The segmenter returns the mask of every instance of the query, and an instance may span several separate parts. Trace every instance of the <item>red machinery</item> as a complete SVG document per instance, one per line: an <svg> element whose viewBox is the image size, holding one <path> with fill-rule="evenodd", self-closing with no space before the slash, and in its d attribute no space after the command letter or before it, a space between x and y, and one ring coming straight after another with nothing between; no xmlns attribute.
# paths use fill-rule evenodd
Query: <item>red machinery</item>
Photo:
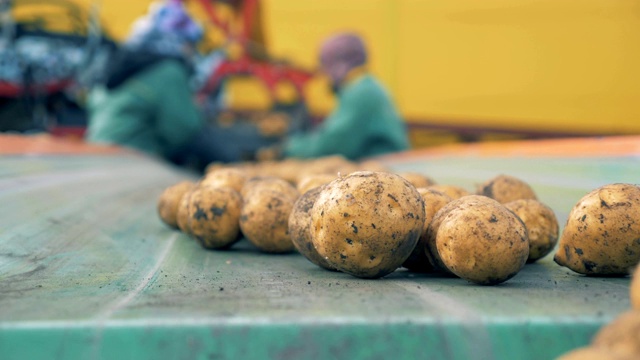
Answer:
<svg viewBox="0 0 640 360"><path fill-rule="evenodd" d="M223 31L228 38L237 41L243 48L240 58L234 60L228 59L221 64L210 77L201 91L207 93L218 87L223 78L232 75L251 75L261 79L272 95L276 85L280 82L288 82L292 84L298 93L300 99L304 99L304 86L315 74L286 64L274 63L252 59L247 51L250 41L251 29L258 13L258 0L241 0L241 14L243 21L243 28L239 34L231 34L230 25L219 19L210 0L198 0L212 23Z"/></svg>

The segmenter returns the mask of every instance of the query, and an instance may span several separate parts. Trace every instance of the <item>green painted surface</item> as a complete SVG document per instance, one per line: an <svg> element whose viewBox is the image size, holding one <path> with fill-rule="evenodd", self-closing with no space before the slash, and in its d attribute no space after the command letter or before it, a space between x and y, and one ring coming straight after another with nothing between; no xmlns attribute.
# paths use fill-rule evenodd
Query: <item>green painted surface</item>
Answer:
<svg viewBox="0 0 640 360"><path fill-rule="evenodd" d="M400 270L380 280L364 280L317 268L299 255L263 255L244 241L229 251L205 251L187 237L162 225L155 212L156 198L165 187L189 176L142 157L77 156L73 157L0 157L0 359L335 359L549 359L588 342L596 330L629 307L629 278L598 278L581 276L554 264L550 256L526 268L510 281L495 287L476 286L460 279L431 275L417 275ZM500 172L529 180L541 199L555 210L562 225L577 199L597 186L613 182L637 182L637 160L633 158L599 159L507 159L455 158L397 162L391 165L398 171L413 170L427 173L439 181L471 188Z"/></svg>

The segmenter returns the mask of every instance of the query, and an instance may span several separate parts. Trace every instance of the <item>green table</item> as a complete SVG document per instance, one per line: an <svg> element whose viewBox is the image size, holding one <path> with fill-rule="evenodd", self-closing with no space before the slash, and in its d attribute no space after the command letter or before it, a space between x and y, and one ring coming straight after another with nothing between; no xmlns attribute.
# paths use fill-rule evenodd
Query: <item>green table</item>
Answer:
<svg viewBox="0 0 640 360"><path fill-rule="evenodd" d="M548 359L585 344L602 325L629 308L629 278L587 278L555 265L549 255L500 286L479 287L457 278L414 274L400 270L380 280L365 280L319 269L297 254L267 256L243 241L230 251L206 251L183 234L165 227L156 216L156 198L165 187L190 176L156 161L133 155L77 156L0 156L0 359L263 359ZM637 182L637 160L633 158L569 159L448 157L432 159L413 158L389 163L397 171L420 171L440 181L469 188L501 172L528 180L544 203L554 208L562 226L572 206L587 192L609 182Z"/></svg>

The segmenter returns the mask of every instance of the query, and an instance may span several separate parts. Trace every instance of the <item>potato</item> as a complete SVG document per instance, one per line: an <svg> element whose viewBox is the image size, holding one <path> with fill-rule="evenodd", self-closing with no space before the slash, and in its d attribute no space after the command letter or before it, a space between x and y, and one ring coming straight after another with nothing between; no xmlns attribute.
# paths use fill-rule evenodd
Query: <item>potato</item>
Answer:
<svg viewBox="0 0 640 360"><path fill-rule="evenodd" d="M631 304L634 309L640 310L640 265L635 269L630 287L630 294Z"/></svg>
<svg viewBox="0 0 640 360"><path fill-rule="evenodd" d="M252 191L250 195L245 198L240 217L240 227L242 232L249 241L262 251L270 253L282 253L289 252L294 250L294 246L288 231L288 227L289 217L292 211L295 199L288 195L282 192L270 189L262 189L259 191Z"/></svg>
<svg viewBox="0 0 640 360"><path fill-rule="evenodd" d="M531 187L523 181L515 177L507 175L499 175L486 182L479 187L477 194L489 197L503 204L520 199L537 199L536 195Z"/></svg>
<svg viewBox="0 0 640 360"><path fill-rule="evenodd" d="M427 176L420 173L414 172L400 172L396 174L402 177L408 181L417 188L427 187L436 184L434 180Z"/></svg>
<svg viewBox="0 0 640 360"><path fill-rule="evenodd" d="M605 348L592 346L581 348L574 350L559 357L557 360L632 360L636 359L635 357L617 353Z"/></svg>
<svg viewBox="0 0 640 360"><path fill-rule="evenodd" d="M213 187L201 186L193 191L190 196L188 225L190 230L190 235L196 239L204 248L211 249L218 249L227 248L240 239L239 217L242 206L242 199L239 193L231 187Z"/></svg>
<svg viewBox="0 0 640 360"><path fill-rule="evenodd" d="M311 210L323 187L319 186L308 191L297 200L289 217L288 227L292 242L296 249L305 257L313 263L323 268L330 270L336 270L321 256L320 256L315 248L311 239Z"/></svg>
<svg viewBox="0 0 640 360"><path fill-rule="evenodd" d="M299 193L303 194L312 189L326 184L337 178L337 175L328 173L326 174L319 174L309 175L301 178L296 187Z"/></svg>
<svg viewBox="0 0 640 360"><path fill-rule="evenodd" d="M601 328L592 341L592 345L598 347L605 348L617 354L634 357L636 359L640 359L640 311L636 310L632 310L626 312L619 316L606 326Z"/></svg>
<svg viewBox="0 0 640 360"><path fill-rule="evenodd" d="M424 201L414 186L400 176L391 173L362 171L339 178L324 186L311 211L312 223L312 242L319 254L338 270L363 278L377 278L382 277L394 271L408 258L414 248L423 229L425 216Z"/></svg>
<svg viewBox="0 0 640 360"><path fill-rule="evenodd" d="M435 190L444 193L449 196L454 200L464 196L470 195L470 192L459 186L451 185L432 185L427 187L427 188Z"/></svg>
<svg viewBox="0 0 640 360"><path fill-rule="evenodd" d="M214 170L206 174L201 180L198 185L200 186L219 187L223 187L228 186L240 193L247 178L247 173L242 170L234 168L224 168L220 169Z"/></svg>
<svg viewBox="0 0 640 360"><path fill-rule="evenodd" d="M294 201L298 198L300 194L292 184L287 181L277 177L271 176L260 176L258 177L254 177L246 181L241 191L242 197L246 200L255 191L273 190L282 193L293 201Z"/></svg>
<svg viewBox="0 0 640 360"><path fill-rule="evenodd" d="M512 211L522 220L526 227L530 246L529 257L527 262L532 263L550 253L558 242L559 228L557 219L552 209L536 200L530 199L521 199L512 202L506 203L505 207Z"/></svg>
<svg viewBox="0 0 640 360"><path fill-rule="evenodd" d="M163 191L158 200L157 209L160 219L166 224L174 228L178 228L177 216L180 200L185 193L192 189L195 185L192 181L182 181L167 188Z"/></svg>
<svg viewBox="0 0 640 360"><path fill-rule="evenodd" d="M425 214L425 225L424 223L422 234L416 246L410 256L403 264L404 267L416 272L427 272L434 269L426 255L426 232L428 227L438 210L453 200L450 196L436 190L425 188L416 188L424 200Z"/></svg>
<svg viewBox="0 0 640 360"><path fill-rule="evenodd" d="M191 231L189 225L189 214L190 198L193 191L197 187L193 186L195 187L184 194L180 200L177 212L176 219L177 225L180 230L187 235L191 235Z"/></svg>
<svg viewBox="0 0 640 360"><path fill-rule="evenodd" d="M596 275L613 275L626 276L630 268L636 265L640 260L640 188L630 184L609 184L596 189L584 196L574 207L569 215L564 229L559 241L559 246L554 258L555 262L581 274Z"/></svg>
<svg viewBox="0 0 640 360"><path fill-rule="evenodd" d="M524 223L512 212L496 201L485 197L476 195L463 197L449 203L438 211L428 230L428 243L432 252L435 245L435 253L443 265L452 273L471 282L484 285L494 285L505 281L516 275L524 266L529 254L529 244Z"/></svg>

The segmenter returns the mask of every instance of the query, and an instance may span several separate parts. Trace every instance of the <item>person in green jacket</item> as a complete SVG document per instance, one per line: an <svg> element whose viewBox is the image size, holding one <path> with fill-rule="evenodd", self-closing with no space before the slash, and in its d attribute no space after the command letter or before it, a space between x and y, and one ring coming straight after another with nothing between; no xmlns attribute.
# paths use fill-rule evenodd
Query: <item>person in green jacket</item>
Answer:
<svg viewBox="0 0 640 360"><path fill-rule="evenodd" d="M190 85L191 66L188 59L202 35L202 29L189 17L181 1L165 0L151 5L149 13L134 23L132 33L123 46L111 60L108 66L105 84L92 90L88 103L89 121L86 138L88 142L113 144L131 148L181 165L188 164L201 169L217 157L208 139L209 129L193 100Z"/></svg>
<svg viewBox="0 0 640 360"><path fill-rule="evenodd" d="M320 62L323 72L327 74L337 95L338 104L336 108L317 128L310 132L291 136L282 146L282 154L288 157L309 158L333 155L341 155L352 160L388 153L402 151L409 148L409 143L406 126L400 117L389 94L377 80L366 71L367 53L362 39L354 34L346 33L331 37L322 46L320 52Z"/></svg>

